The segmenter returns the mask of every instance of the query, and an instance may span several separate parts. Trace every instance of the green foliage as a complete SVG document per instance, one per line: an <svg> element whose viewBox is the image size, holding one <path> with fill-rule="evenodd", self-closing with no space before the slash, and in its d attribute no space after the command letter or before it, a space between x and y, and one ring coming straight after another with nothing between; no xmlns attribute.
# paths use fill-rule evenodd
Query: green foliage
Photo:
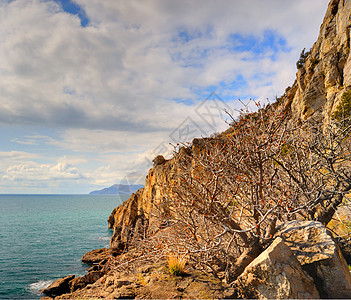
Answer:
<svg viewBox="0 0 351 300"><path fill-rule="evenodd" d="M311 63L310 67L309 65L309 70L312 71L314 71L315 66L320 62L320 60L316 58L312 58Z"/></svg>
<svg viewBox="0 0 351 300"><path fill-rule="evenodd" d="M307 58L310 52L305 52L306 49L304 48L301 53L300 56L300 57L296 64L297 68L298 69L303 68L305 64Z"/></svg>
<svg viewBox="0 0 351 300"><path fill-rule="evenodd" d="M348 91L343 93L341 97L341 102L335 110L331 117L332 119L342 123L342 126L346 126L351 125L350 117L351 113L351 90Z"/></svg>
<svg viewBox="0 0 351 300"><path fill-rule="evenodd" d="M283 144L281 148L281 155L284 157L290 153L294 150L292 146L291 147L291 143L285 143L287 144Z"/></svg>

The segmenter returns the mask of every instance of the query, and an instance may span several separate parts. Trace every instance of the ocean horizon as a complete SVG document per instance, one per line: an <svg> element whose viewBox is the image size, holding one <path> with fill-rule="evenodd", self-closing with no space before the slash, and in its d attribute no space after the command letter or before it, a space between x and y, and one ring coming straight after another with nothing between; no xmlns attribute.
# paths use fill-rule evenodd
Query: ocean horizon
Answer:
<svg viewBox="0 0 351 300"><path fill-rule="evenodd" d="M126 195L97 195L75 194L0 194L0 299L38 299L44 295L40 293L41 289L47 286L56 279L71 274L78 276L84 275L89 267L88 265L81 263L81 257L88 251L108 246L112 231L108 229L107 219L113 209L130 197Z"/></svg>

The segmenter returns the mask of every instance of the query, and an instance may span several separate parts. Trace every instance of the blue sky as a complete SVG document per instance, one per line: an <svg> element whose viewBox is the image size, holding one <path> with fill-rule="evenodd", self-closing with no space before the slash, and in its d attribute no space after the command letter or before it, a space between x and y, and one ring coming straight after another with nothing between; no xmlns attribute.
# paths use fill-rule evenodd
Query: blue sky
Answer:
<svg viewBox="0 0 351 300"><path fill-rule="evenodd" d="M250 99L271 100L283 93L286 87L292 84L295 78L297 60L302 49L311 47L318 35L319 28L328 4L328 0L265 0L178 1L168 0L1 0L0 5L0 193L85 193L121 182L142 183L154 156L160 153L171 155L170 143L190 141L194 136L205 136L226 129L225 117L218 108L222 107L234 112Z"/></svg>

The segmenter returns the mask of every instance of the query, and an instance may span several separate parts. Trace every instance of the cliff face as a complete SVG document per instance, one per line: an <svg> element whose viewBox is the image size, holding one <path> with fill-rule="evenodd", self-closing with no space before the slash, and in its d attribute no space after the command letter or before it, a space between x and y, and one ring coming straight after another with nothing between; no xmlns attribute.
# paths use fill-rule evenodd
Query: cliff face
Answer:
<svg viewBox="0 0 351 300"><path fill-rule="evenodd" d="M327 121L340 102L342 94L350 89L351 83L350 29L351 23L351 1L347 0L332 0L329 4L327 11L320 29L319 37L306 57L301 60L294 84L283 96L286 104L291 107L293 114L299 118L305 120L313 115Z"/></svg>
<svg viewBox="0 0 351 300"><path fill-rule="evenodd" d="M350 42L351 10L351 0L332 0L329 5L321 27L318 39L313 46L300 61L295 81L291 88L288 88L280 100L282 104L292 111L293 115L299 119L305 120L313 115L323 121L327 121L340 103L343 93L351 89L351 65ZM154 232L158 229L159 225L154 215L161 204L163 197L169 193L173 180L173 175L177 168L177 155L170 160L166 161L160 156L155 158L154 167L150 169L145 182L145 187L132 195L130 199L114 210L108 220L110 228L113 228L114 232L110 242L110 249L122 250L133 235ZM192 148L186 151L194 151L201 146L201 140L195 138Z"/></svg>
<svg viewBox="0 0 351 300"><path fill-rule="evenodd" d="M171 189L177 179L176 176L179 166L179 159L183 159L186 156L190 156L198 151L203 147L203 143L202 139L194 139L191 149L183 147L170 160L166 160L160 155L153 160L154 166L150 169L146 178L144 188L140 189L135 193L133 193L129 199L118 207L114 209L108 219L108 226L114 231L110 241L110 249L117 254L126 247L131 238L137 235L141 236L156 232L161 227L160 220L157 216L162 210L162 203L165 196L172 194Z"/></svg>
<svg viewBox="0 0 351 300"><path fill-rule="evenodd" d="M145 187L132 194L128 200L114 210L113 211L108 219L109 228L114 230L113 235L110 241L110 249L117 251L124 249L130 239L137 234L142 235L147 234L151 231L156 231L159 226L157 219L154 215L157 214L159 206L164 196L169 190L169 186L171 185L176 166L176 157L166 161L163 157L159 156L154 161L154 166L149 171L145 181Z"/></svg>

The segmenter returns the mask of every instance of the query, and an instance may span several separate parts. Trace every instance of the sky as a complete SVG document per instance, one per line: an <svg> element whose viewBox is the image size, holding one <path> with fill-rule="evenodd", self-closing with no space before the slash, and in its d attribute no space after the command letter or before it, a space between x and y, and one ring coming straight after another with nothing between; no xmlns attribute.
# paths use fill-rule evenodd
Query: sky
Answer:
<svg viewBox="0 0 351 300"><path fill-rule="evenodd" d="M190 142L193 137L209 136L227 129L229 117L226 111L233 115L250 103L249 99L271 102L295 81L296 63L303 48L309 49L316 40L329 0L179 0L0 0L0 194L57 194L66 193L83 194L119 183L142 184L155 156L160 153L170 158L174 144Z"/></svg>

